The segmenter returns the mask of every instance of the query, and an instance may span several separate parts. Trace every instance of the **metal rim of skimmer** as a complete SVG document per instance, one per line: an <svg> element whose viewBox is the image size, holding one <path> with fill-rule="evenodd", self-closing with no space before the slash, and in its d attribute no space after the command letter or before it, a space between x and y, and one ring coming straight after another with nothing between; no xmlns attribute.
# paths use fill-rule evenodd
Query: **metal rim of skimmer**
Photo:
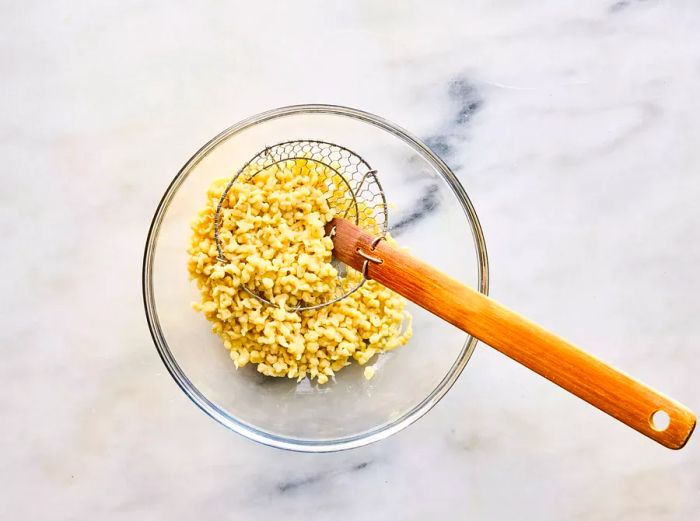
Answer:
<svg viewBox="0 0 700 521"><path fill-rule="evenodd" d="M367 162L360 155L345 147L325 141L307 139L287 141L267 147L244 164L227 184L217 203L214 221L214 233L217 252L217 261L221 263L230 262L224 254L220 240L221 212L229 192L232 187L250 167L262 158L268 158L270 162L264 161L259 169L248 175L246 182L251 180L258 173L288 161L301 160L310 161L321 164L333 172L333 176L337 175L347 188L350 195L347 207L341 216L346 218L351 209L355 209L355 224L359 225L360 215L358 200L362 200L361 194L366 189L365 184L368 180L377 187L378 193L371 195L380 197L382 201L374 205L373 209L381 208L382 221L379 225L380 232L373 241L371 249L374 250L379 241L385 238L388 227L388 212L385 194L377 175L377 170L371 168ZM299 146L303 151L306 145L312 147L317 146L321 148L329 147L335 152L348 153L347 159L354 158L357 162L352 164L357 167L364 166L366 170L354 187L340 171L342 168L335 167L330 164L330 158L323 157L326 161L302 155L294 151ZM340 301L360 289L369 278L368 273L369 262L378 262L378 260L363 252L358 252L364 259L361 281L333 298L317 304L285 307L288 312L308 311L322 308ZM248 294L264 304L274 307L279 306L241 283L240 287ZM278 160L273 152L291 146L294 152L288 155L283 153ZM343 288L339 270L336 291ZM330 232L331 238L335 233L335 227Z"/></svg>

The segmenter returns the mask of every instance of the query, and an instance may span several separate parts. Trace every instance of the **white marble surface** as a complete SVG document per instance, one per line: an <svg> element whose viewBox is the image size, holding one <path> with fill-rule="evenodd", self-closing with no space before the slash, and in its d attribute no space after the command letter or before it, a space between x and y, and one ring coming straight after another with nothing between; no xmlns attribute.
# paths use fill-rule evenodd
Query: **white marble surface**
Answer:
<svg viewBox="0 0 700 521"><path fill-rule="evenodd" d="M3 240L0 391L0 519L119 519L387 519L688 520L700 518L700 441L694 438L682 452L667 451L481 345L453 391L423 419L395 437L363 449L327 455L287 453L254 444L222 428L190 403L164 370L149 337L142 309L140 279L142 249L152 212L162 192L182 163L209 137L245 116L280 105L308 102L340 103L379 113L429 140L458 173L481 216L489 248L493 295L699 411L700 269L700 4L695 1L456 1L444 2L3 2L0 10L0 152L3 159L0 234Z"/></svg>

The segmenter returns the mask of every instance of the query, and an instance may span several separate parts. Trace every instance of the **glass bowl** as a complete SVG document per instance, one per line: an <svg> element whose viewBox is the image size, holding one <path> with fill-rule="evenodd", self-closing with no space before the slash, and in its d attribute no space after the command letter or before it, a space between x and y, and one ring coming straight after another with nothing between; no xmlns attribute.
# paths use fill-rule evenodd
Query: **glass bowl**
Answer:
<svg viewBox="0 0 700 521"><path fill-rule="evenodd" d="M389 204L389 229L393 236L413 254L486 294L488 286L488 268L485 244L477 216L462 186L446 164L420 141L392 123L368 113L344 107L324 105L306 105L281 108L256 115L225 130L202 147L175 176L158 205L148 234L143 263L143 292L146 315L153 340L166 367L186 395L207 414L225 426L253 440L279 448L311 452L327 452L362 446L394 434L424 415L447 392L467 364L477 340L410 303L407 308L414 318L411 342L369 362L377 369L373 379L365 380L362 367L354 363L341 371L329 382L321 386L306 380L264 377L251 364L237 371L219 337L212 333L209 321L190 307L200 294L187 275L187 249L191 233L190 223L205 204L207 188L214 179L233 176L243 164L267 146L290 140L311 139L336 143L360 153L378 173Z"/></svg>

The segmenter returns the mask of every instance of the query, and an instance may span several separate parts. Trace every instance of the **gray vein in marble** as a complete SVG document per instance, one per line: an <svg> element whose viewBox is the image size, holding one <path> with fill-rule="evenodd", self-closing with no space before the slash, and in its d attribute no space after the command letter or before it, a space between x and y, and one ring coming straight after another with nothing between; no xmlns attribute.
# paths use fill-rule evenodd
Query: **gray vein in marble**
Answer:
<svg viewBox="0 0 700 521"><path fill-rule="evenodd" d="M365 469L374 462L371 460L356 463L349 467L342 468L331 470L322 471L303 478L290 480L278 483L276 488L279 493L283 494L291 492L294 492L303 487L315 484L325 479L347 473L351 473L358 472Z"/></svg>
<svg viewBox="0 0 700 521"><path fill-rule="evenodd" d="M612 12L618 12L627 8L630 4L628 0L619 0L614 3L609 7L609 11Z"/></svg>
<svg viewBox="0 0 700 521"><path fill-rule="evenodd" d="M630 7L634 4L638 4L643 2L646 0L619 0L610 5L609 10L612 13L616 13L625 10Z"/></svg>
<svg viewBox="0 0 700 521"><path fill-rule="evenodd" d="M439 200L437 196L439 190L436 185L429 185L424 191L411 210L400 218L397 223L390 227L390 231L394 236L398 236L402 233L409 227L413 225L439 206Z"/></svg>
<svg viewBox="0 0 700 521"><path fill-rule="evenodd" d="M450 159L453 154L454 147L465 140L464 129L472 120L475 115L483 106L483 98L475 86L469 79L462 77L457 77L450 82L447 91L448 98L451 108L452 116L438 132L425 138L425 143L443 159Z"/></svg>
<svg viewBox="0 0 700 521"><path fill-rule="evenodd" d="M454 159L453 152L455 145L465 140L464 130L470 123L483 104L483 100L477 89L467 78L457 77L448 83L447 94L451 110L451 115L440 131L424 139L425 143L439 156L443 159ZM398 236L411 226L439 207L440 202L437 196L438 188L434 184L425 188L422 194L416 201L409 211L399 217L398 222L390 227L393 235Z"/></svg>

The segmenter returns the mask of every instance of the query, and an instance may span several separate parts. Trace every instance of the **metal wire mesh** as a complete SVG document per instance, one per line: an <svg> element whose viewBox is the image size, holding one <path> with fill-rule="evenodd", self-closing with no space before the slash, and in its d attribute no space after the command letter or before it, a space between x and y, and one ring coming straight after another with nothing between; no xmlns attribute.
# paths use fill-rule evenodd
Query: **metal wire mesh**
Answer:
<svg viewBox="0 0 700 521"><path fill-rule="evenodd" d="M316 171L324 176L328 205L336 210L336 215L350 220L373 235L385 236L388 225L388 213L385 195L378 179L377 174L361 156L348 149L332 143L314 140L297 140L280 143L265 148L244 165L225 187L217 206L214 224L215 238L219 262L229 262L223 253L219 235L221 220L221 212L233 183L248 182L261 172L274 167L285 167L288 161L301 161L310 168L317 166ZM334 259L333 264L338 272L337 282L330 295L319 302L303 302L293 308L294 312L321 308L338 301L360 288L366 280L364 273L360 281L349 279L346 267ZM271 301L244 285L244 290L265 304L274 305Z"/></svg>

